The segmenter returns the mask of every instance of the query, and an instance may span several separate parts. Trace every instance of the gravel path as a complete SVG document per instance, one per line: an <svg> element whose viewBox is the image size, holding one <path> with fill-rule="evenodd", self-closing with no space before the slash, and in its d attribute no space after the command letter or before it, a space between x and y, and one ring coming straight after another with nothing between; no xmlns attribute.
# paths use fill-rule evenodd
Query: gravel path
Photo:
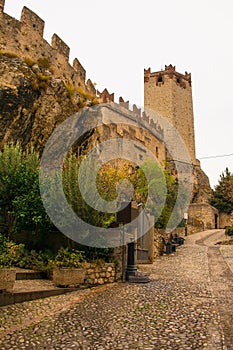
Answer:
<svg viewBox="0 0 233 350"><path fill-rule="evenodd" d="M219 350L233 350L233 341L229 326L233 325L229 308L233 299L231 286L233 275L215 243L224 236L222 231L214 231L200 233L187 237L185 245L178 248L175 254L158 258L153 265L141 265L141 270L150 273L151 282L147 284L136 284L120 283L72 293L65 295L0 308L0 321L2 325L0 329L0 349L61 349L100 350L104 349L185 350L198 349ZM224 292L221 296L221 287L224 283ZM225 304L226 296L230 301ZM224 322L224 314L228 320Z"/></svg>

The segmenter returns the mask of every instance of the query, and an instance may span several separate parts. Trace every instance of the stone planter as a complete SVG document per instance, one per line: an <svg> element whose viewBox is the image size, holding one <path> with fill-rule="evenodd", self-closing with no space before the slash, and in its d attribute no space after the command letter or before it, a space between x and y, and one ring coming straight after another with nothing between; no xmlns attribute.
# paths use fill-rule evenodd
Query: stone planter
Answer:
<svg viewBox="0 0 233 350"><path fill-rule="evenodd" d="M56 286L67 287L76 287L84 283L85 273L85 269L81 268L54 268L53 271L53 282Z"/></svg>
<svg viewBox="0 0 233 350"><path fill-rule="evenodd" d="M8 269L2 268L4 269L0 269L0 290L11 292L13 289L16 278L16 270L12 269Z"/></svg>

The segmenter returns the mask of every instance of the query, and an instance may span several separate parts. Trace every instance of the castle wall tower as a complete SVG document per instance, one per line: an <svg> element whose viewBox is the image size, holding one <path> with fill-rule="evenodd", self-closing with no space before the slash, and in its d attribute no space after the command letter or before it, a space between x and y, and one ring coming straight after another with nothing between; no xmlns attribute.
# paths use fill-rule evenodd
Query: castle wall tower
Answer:
<svg viewBox="0 0 233 350"><path fill-rule="evenodd" d="M168 119L175 127L183 139L190 154L193 164L197 164L195 149L194 122L192 98L191 75L185 72L185 75L176 72L175 67L171 65L165 66L165 70L152 73L150 69L144 71L144 106L157 112Z"/></svg>

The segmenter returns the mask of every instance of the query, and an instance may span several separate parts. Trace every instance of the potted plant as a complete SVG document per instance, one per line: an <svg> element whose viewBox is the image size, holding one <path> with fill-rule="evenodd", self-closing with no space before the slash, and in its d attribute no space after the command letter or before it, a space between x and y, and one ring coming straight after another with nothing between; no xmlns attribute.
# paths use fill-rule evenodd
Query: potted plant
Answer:
<svg viewBox="0 0 233 350"><path fill-rule="evenodd" d="M3 291L11 292L13 289L15 283L16 277L16 270L12 268L0 268L0 290Z"/></svg>
<svg viewBox="0 0 233 350"><path fill-rule="evenodd" d="M60 248L54 260L53 278L53 282L56 286L65 287L76 287L84 283L85 274L86 270L83 267L84 260L82 252L75 250L70 250L67 248Z"/></svg>
<svg viewBox="0 0 233 350"><path fill-rule="evenodd" d="M1 234L0 235L0 290L2 291L6 291L10 292L13 289L16 278L16 270L14 267L15 261L16 263L19 259L21 254L22 247L13 243L14 242L9 242L5 236Z"/></svg>

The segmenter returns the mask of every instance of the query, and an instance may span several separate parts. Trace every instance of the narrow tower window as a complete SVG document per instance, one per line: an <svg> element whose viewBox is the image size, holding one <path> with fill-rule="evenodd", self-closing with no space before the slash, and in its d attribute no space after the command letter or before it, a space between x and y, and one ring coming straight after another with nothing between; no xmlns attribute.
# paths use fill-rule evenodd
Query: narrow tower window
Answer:
<svg viewBox="0 0 233 350"><path fill-rule="evenodd" d="M162 75L160 73L157 80L158 83L162 83L163 81Z"/></svg>

